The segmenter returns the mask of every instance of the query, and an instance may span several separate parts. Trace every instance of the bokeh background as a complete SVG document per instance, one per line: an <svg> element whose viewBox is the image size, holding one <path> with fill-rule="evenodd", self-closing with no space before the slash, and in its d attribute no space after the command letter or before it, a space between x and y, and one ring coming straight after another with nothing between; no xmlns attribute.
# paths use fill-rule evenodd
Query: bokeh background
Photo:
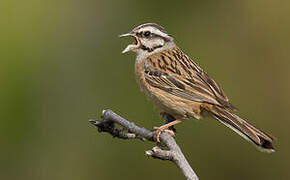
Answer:
<svg viewBox="0 0 290 180"><path fill-rule="evenodd" d="M177 126L177 141L194 169L201 179L290 179L289 135L290 81L290 63L289 59L290 37L290 2L269 0L221 1L158 1L150 0L144 1L124 0L120 1L104 0L31 0L25 1L11 0L0 3L0 125L0 179L23 180L79 180L102 179L106 180L117 179L184 179L181 173L173 163L145 158L144 151L152 148L155 144L148 142L116 140L107 134L99 134L96 128L87 123L89 117L100 117L101 110L109 108L139 125L149 129L162 123L158 108L146 99L137 86L134 75L134 53L121 55L121 51L131 40L118 38L119 34L123 33L142 23L155 22L165 27L175 38L178 45L203 68L222 86L234 105L241 110L237 113L257 126L278 138L275 144L278 152L271 154L261 153L240 137L216 121L208 118L200 121L190 120Z"/></svg>

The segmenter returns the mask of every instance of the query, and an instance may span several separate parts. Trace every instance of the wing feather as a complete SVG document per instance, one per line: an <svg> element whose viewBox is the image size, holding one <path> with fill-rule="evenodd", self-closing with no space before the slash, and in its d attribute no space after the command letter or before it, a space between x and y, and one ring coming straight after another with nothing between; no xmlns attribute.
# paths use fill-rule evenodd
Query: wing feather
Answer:
<svg viewBox="0 0 290 180"><path fill-rule="evenodd" d="M169 50L156 54L146 59L144 63L144 73L145 79L148 84L152 86L163 90L171 94L193 101L199 102L203 102L220 106L229 109L234 110L235 108L229 101L223 90L219 87L217 83L212 79L192 60L181 51L177 48Z"/></svg>

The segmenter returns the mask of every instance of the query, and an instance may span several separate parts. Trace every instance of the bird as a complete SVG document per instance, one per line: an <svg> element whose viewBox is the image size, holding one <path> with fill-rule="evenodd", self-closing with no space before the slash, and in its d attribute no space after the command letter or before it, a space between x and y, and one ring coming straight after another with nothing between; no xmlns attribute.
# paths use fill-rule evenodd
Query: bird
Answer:
<svg viewBox="0 0 290 180"><path fill-rule="evenodd" d="M221 88L212 78L175 44L173 36L169 34L162 26L154 23L145 23L134 28L127 33L121 35L118 37L133 37L133 42L126 47L122 52L123 54L131 51L136 53L135 66L135 76L142 92L162 110L161 114L169 115L173 120L166 123L156 129L154 137L157 142L160 142L159 135L164 131L170 131L169 128L190 118L200 119L203 117L210 116L217 120L232 130L251 143L261 151L270 153L275 151L272 144L274 137L260 130L238 116L234 112L238 110L233 106L224 92Z"/></svg>

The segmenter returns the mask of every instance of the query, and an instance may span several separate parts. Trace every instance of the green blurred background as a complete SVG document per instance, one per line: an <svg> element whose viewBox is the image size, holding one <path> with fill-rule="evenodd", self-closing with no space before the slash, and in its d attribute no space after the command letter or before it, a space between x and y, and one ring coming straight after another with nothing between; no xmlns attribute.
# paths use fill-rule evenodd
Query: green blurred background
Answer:
<svg viewBox="0 0 290 180"><path fill-rule="evenodd" d="M289 59L290 37L290 2L269 0L221 1L143 1L125 0L119 1L101 0L97 1L83 0L32 0L24 1L10 0L0 2L0 113L0 140L1 144L0 159L0 179L47 180L131 179L184 179L181 173L173 163L146 158L143 151L153 148L154 144L149 142L116 140L107 134L99 134L96 129L88 123L88 117L99 117L102 109L110 108L126 118L149 129L161 124L159 111L139 90L134 78L134 53L121 55L121 51L131 40L118 38L118 35L128 31L137 25L148 22L155 22L165 27L175 38L178 45L191 57L195 57L198 64L222 86L234 105L240 109L238 114L279 139L275 143L278 152L271 154L260 153L250 144L222 125L211 119L204 119L200 121L189 120L177 126L177 141L194 169L201 179L290 179L289 135L290 83L290 63Z"/></svg>

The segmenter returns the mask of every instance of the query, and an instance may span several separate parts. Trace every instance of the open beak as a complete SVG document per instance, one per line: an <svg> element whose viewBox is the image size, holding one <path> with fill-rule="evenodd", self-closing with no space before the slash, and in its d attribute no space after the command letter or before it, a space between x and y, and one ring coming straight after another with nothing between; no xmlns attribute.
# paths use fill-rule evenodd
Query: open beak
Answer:
<svg viewBox="0 0 290 180"><path fill-rule="evenodd" d="M128 33L122 34L118 37L124 37L131 36L133 39L133 43L128 45L122 52L122 54L126 53L130 51L134 51L135 49L139 48L140 43L139 42L137 38L134 34L135 33L130 32Z"/></svg>

